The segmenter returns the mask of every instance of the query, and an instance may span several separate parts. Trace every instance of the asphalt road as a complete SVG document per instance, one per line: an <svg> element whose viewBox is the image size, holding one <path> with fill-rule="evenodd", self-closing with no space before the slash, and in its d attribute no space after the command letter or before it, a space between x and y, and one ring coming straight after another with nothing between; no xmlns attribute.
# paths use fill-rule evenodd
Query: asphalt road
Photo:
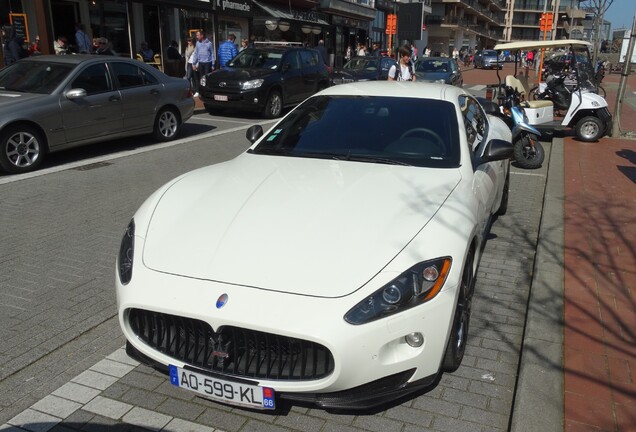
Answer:
<svg viewBox="0 0 636 432"><path fill-rule="evenodd" d="M114 287L116 253L125 226L146 197L165 182L189 170L230 159L249 147L244 131L252 124L265 123L262 119L211 116L200 113L187 124L180 140L162 145L153 144L150 138L142 137L91 146L51 156L39 171L23 176L0 175L0 373L0 425L17 425L34 430L96 429L115 425L125 431L135 425L156 430L205 430L204 427L229 431L276 430L332 431L443 430L487 431L508 429L513 403L519 360L551 146L546 144L546 163L539 170L525 171L513 167L509 212L494 222L478 273L468 347L462 366L454 374L444 374L432 388L374 411L333 413L302 406L287 406L273 414L246 411L207 401L170 386L165 377L146 367L133 364L122 355L123 339L116 318ZM483 86L475 86L474 91L483 92Z"/></svg>

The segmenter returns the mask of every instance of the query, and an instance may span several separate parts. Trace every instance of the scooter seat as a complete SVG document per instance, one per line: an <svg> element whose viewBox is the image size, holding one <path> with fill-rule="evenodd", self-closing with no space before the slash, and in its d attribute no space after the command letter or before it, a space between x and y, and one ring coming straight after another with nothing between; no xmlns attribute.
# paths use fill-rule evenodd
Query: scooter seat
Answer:
<svg viewBox="0 0 636 432"><path fill-rule="evenodd" d="M549 100L533 100L531 101L525 101L525 106L529 108L538 108L551 107L553 106L553 102Z"/></svg>

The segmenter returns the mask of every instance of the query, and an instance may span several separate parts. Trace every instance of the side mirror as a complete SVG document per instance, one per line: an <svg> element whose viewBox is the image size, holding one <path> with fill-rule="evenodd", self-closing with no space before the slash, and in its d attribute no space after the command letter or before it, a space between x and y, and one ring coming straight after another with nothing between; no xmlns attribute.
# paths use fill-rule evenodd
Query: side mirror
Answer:
<svg viewBox="0 0 636 432"><path fill-rule="evenodd" d="M263 134L264 133L263 129L261 125L252 125L246 132L246 137L252 144L256 142Z"/></svg>
<svg viewBox="0 0 636 432"><path fill-rule="evenodd" d="M85 89L81 88L76 88L70 90L65 93L65 97L70 100L78 99L79 98L83 98L87 96L87 93Z"/></svg>
<svg viewBox="0 0 636 432"><path fill-rule="evenodd" d="M511 142L499 139L493 139L487 142L482 155L479 159L476 165L479 165L488 162L511 159L514 156L513 151L513 146Z"/></svg>

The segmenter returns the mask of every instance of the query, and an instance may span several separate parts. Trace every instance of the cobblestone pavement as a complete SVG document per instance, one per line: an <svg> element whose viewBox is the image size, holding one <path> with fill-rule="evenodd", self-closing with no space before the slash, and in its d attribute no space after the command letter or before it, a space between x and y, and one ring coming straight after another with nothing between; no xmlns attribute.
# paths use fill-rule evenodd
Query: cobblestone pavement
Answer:
<svg viewBox="0 0 636 432"><path fill-rule="evenodd" d="M415 431L419 430L492 431L508 429L512 408L539 227L551 144L546 144L547 161L540 170L526 171L512 168L509 212L495 221L479 268L467 351L462 365L454 374L444 374L434 387L372 412L336 413L295 405L271 414L247 411L208 401L171 386L166 377L125 357L121 349L124 343L115 318L114 261L123 230L135 210L151 192L168 180L190 169L228 159L247 148L244 129L125 157L2 184L6 177L0 179L0 320L0 430L88 430L107 429L130 430L140 426L150 430L302 431Z"/></svg>

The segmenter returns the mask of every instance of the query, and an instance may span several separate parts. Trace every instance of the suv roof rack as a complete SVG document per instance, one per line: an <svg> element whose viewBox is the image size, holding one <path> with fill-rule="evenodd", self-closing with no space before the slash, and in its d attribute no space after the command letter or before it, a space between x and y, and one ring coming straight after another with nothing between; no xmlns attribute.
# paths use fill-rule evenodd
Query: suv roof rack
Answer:
<svg viewBox="0 0 636 432"><path fill-rule="evenodd" d="M255 41L255 45L270 46L302 46L304 45L300 42L296 42L278 41Z"/></svg>

